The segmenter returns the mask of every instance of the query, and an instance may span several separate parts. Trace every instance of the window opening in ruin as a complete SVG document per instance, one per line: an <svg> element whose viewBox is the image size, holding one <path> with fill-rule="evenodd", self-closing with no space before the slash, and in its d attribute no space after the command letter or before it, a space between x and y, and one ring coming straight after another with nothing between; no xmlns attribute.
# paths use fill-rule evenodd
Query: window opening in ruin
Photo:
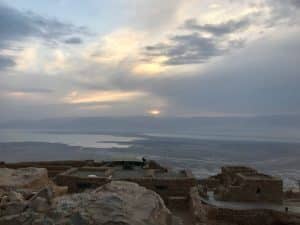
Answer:
<svg viewBox="0 0 300 225"><path fill-rule="evenodd" d="M258 187L256 191L257 196L258 195L261 194L261 189Z"/></svg>
<svg viewBox="0 0 300 225"><path fill-rule="evenodd" d="M157 185L154 187L158 190L166 190L169 188L167 186L161 185Z"/></svg>
<svg viewBox="0 0 300 225"><path fill-rule="evenodd" d="M78 183L77 185L78 189L82 190L87 189L89 189L93 187L93 185L89 183Z"/></svg>

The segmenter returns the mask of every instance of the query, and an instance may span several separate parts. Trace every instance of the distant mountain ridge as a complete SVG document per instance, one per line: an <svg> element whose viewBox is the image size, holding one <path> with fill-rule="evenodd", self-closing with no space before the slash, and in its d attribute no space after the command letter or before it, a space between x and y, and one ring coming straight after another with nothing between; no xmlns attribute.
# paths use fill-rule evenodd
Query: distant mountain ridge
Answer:
<svg viewBox="0 0 300 225"><path fill-rule="evenodd" d="M89 117L67 118L58 118L38 120L32 120L28 121L24 120L12 121L4 122L0 123L0 128L38 129L81 130L87 130L91 131L96 130L138 132L159 132L178 131L183 130L191 132L206 129L217 129L254 128L289 128L300 128L300 116L296 115L292 116L273 115L275 116L238 117L161 117L148 117L144 116L138 117Z"/></svg>

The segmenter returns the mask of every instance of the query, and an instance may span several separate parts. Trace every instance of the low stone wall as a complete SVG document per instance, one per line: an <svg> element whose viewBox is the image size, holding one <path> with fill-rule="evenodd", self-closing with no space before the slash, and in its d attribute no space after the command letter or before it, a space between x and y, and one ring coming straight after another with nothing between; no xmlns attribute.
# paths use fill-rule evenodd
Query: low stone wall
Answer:
<svg viewBox="0 0 300 225"><path fill-rule="evenodd" d="M79 192L83 191L86 189L91 189L96 188L110 182L110 180L105 178L85 178L73 177L61 175L57 177L56 182L58 185L67 186L70 193Z"/></svg>
<svg viewBox="0 0 300 225"><path fill-rule="evenodd" d="M300 224L300 216L292 214L281 212L265 209L240 210L236 210L224 208L219 208L207 205L205 207L207 211L207 216L208 220L226 221L238 225L256 225L260 224L265 225L273 225L277 224L284 225L296 225Z"/></svg>
<svg viewBox="0 0 300 225"><path fill-rule="evenodd" d="M86 177L70 176L73 172L78 171L78 168L72 168L60 174L56 177L55 182L59 185L63 186L67 186L70 193L85 191L83 190L87 189L91 189L96 188L105 184L111 181L111 180L105 177L91 177L93 178Z"/></svg>
<svg viewBox="0 0 300 225"><path fill-rule="evenodd" d="M66 171L71 168L76 167L82 167L87 165L91 165L100 164L91 160L81 161L72 160L68 160L66 161L44 161L28 162L10 163L6 163L0 164L0 167L4 167L14 169L24 168L28 167L45 168L49 171L48 172L49 177L54 177L61 173Z"/></svg>
<svg viewBox="0 0 300 225"><path fill-rule="evenodd" d="M84 160L86 161L78 160L68 160L64 161L43 161L25 162L9 163L5 163L6 167L11 168L15 168L30 167L49 166L65 166L80 167L84 166L90 163L94 163L94 161L90 160Z"/></svg>
<svg viewBox="0 0 300 225"><path fill-rule="evenodd" d="M282 190L283 185L282 180L276 179L244 179L239 177L239 175L236 177L239 178L239 186L228 185L224 191L224 193L220 193L220 199L228 201L248 201L253 202L251 201L264 202L272 202L281 203L283 199L283 194Z"/></svg>

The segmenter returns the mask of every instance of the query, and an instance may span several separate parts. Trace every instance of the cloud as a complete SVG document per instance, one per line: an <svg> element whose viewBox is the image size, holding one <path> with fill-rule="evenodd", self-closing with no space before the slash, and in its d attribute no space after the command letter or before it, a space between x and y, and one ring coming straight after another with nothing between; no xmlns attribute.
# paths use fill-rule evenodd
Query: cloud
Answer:
<svg viewBox="0 0 300 225"><path fill-rule="evenodd" d="M81 38L77 37L73 37L66 39L64 42L67 44L82 44L83 42Z"/></svg>
<svg viewBox="0 0 300 225"><path fill-rule="evenodd" d="M215 14L220 18L226 18L216 23L200 23L201 19L191 18L184 21L182 25L172 31L171 35L168 35L165 41L146 46L144 53L148 61L152 61L156 57L164 57L168 59L164 61L164 65L176 65L203 64L215 57L231 53L232 50L244 47L251 42L259 39L263 33L280 26L285 26L290 25L299 26L300 19L299 14L299 1L293 0L286 1L274 0L267 0L258 4L250 3L243 7L240 5L241 14L235 13L237 15L228 16L229 11L225 10L226 14L218 8L216 9L219 14Z"/></svg>
<svg viewBox="0 0 300 225"><path fill-rule="evenodd" d="M153 30L163 29L168 26L176 19L177 13L181 6L186 0L170 0L166 1L156 0L147 1L143 0L133 0L128 3L130 8L131 16L130 21L133 25L139 29Z"/></svg>
<svg viewBox="0 0 300 225"><path fill-rule="evenodd" d="M246 17L247 18L243 18L240 20L230 20L223 23L217 24L204 24L204 25L197 23L199 22L195 19L190 19L185 21L183 26L181 27L184 29L192 30L196 31L205 32L212 34L215 36L219 36L229 34L240 30L245 29L251 24L251 21Z"/></svg>
<svg viewBox="0 0 300 225"><path fill-rule="evenodd" d="M3 88L9 91L10 92L22 93L35 94L42 94L53 93L53 90L45 88L37 88L31 87L33 88Z"/></svg>
<svg viewBox="0 0 300 225"><path fill-rule="evenodd" d="M217 39L204 36L198 33L191 33L193 34L182 35L178 35L171 37L168 44L160 43L156 45L146 47L146 56L163 56L167 58L167 59L164 63L168 65L197 64L206 62L210 58L224 54L232 48L242 46L242 40L228 42L222 45L222 40Z"/></svg>
<svg viewBox="0 0 300 225"><path fill-rule="evenodd" d="M300 1L298 0L288 0L284 1L278 0L267 0L267 2L271 10L271 16L268 22L267 20L269 26L273 26L277 24L286 24L290 25L299 26L300 20L299 14L300 6Z"/></svg>
<svg viewBox="0 0 300 225"><path fill-rule="evenodd" d="M152 57L166 57L164 64L169 65L203 64L213 57L223 55L234 49L243 47L246 40L243 35L255 21L249 18L260 15L259 12L254 11L234 19L225 20L224 22L216 23L208 23L202 24L195 18L185 20L182 25L179 26L179 29L172 31L176 34L170 35L166 41L151 45L145 47L145 54L151 62Z"/></svg>
<svg viewBox="0 0 300 225"><path fill-rule="evenodd" d="M91 105L97 104L101 104L105 103L107 104L115 102L121 102L128 101L145 96L145 93L133 91L129 92L128 90L127 92L123 91L112 90L110 91L97 91L85 93L79 93L76 91L71 92L68 96L64 98L65 102L71 104L93 104Z"/></svg>
<svg viewBox="0 0 300 225"><path fill-rule="evenodd" d="M0 21L0 68L8 68L17 63L13 70L9 70L1 73L0 89L10 92L8 96L0 95L1 106L0 112L10 119L17 115L21 117L51 117L57 115L57 111L61 112L60 116L123 115L141 115L151 109L163 110L164 115L194 115L198 113L233 114L277 113L284 111L300 112L299 85L299 43L287 38L295 28L294 38L299 36L295 21L298 19L295 12L300 8L292 1L282 1L272 0L276 5L267 4L270 0L256 1L265 3L255 5L248 3L252 1L214 1L221 6L208 6L211 1L184 1L184 8L174 0L179 5L167 5L169 1L164 2L162 8L157 10L148 0L143 2L145 14L141 21L129 24L125 17L122 26L106 30L86 41L82 33L84 29L48 18L6 7L7 11L0 11L0 16L6 19ZM158 8L161 1L155 1ZM279 34L286 39L279 40ZM169 15L159 15L164 11ZM22 50L12 50L19 46ZM54 46L47 43L54 43L58 43ZM11 50L1 51L6 48Z"/></svg>
<svg viewBox="0 0 300 225"><path fill-rule="evenodd" d="M205 69L201 70L180 72L178 76L143 76L134 77L124 71L119 71L120 76L110 77L110 86L128 91L133 89L146 92L165 100L167 104L164 111L166 115L202 115L211 115L211 113L231 115L239 115L294 113L300 113L300 102L299 87L300 81L298 64L300 56L300 47L298 39L299 33L299 29L289 29L284 32L273 32L263 38L252 42L243 48L219 60L207 64ZM153 103L152 108L160 108Z"/></svg>
<svg viewBox="0 0 300 225"><path fill-rule="evenodd" d="M0 3L0 14L1 18L0 23L0 29L1 31L0 36L0 40L6 42L14 40L19 40L28 37L34 37L43 38L50 41L51 40L55 41L60 40L61 37L75 33L83 33L87 32L86 28L74 26L74 25L61 22L55 19L51 19L43 17L32 12L23 12Z"/></svg>
<svg viewBox="0 0 300 225"><path fill-rule="evenodd" d="M87 46L86 53L88 58L94 61L101 63L109 63L107 64L119 63L124 60L131 57L135 57L141 44L143 40L144 34L135 30L129 29L124 28L100 37L99 39L92 43Z"/></svg>
<svg viewBox="0 0 300 225"><path fill-rule="evenodd" d="M292 6L297 8L300 7L300 1L298 0L285 0L287 1L274 0L278 2L277 3L284 5L289 5L290 4Z"/></svg>
<svg viewBox="0 0 300 225"><path fill-rule="evenodd" d="M15 64L14 60L9 57L0 55L0 70L6 69L6 68L14 66Z"/></svg>
<svg viewBox="0 0 300 225"><path fill-rule="evenodd" d="M290 0L291 4L292 4L297 7L300 7L300 1L298 0Z"/></svg>
<svg viewBox="0 0 300 225"><path fill-rule="evenodd" d="M41 40L47 43L46 45L55 46L59 43L74 44L78 44L82 42L81 38L75 37L66 38L75 34L85 35L89 35L87 28L73 25L56 20L44 17L29 11L21 11L6 5L0 2L0 52L5 52L10 51L8 56L0 55L0 70L10 67L19 66L19 57L22 53L23 49L27 47L25 43L33 43ZM30 62L30 64L37 62Z"/></svg>
<svg viewBox="0 0 300 225"><path fill-rule="evenodd" d="M227 57L222 62L216 63L207 68L204 72L195 73L173 79L160 79L159 81L152 83L148 81L149 88L158 95L168 100L170 107L168 113L176 112L177 113L214 112L250 114L300 113L300 100L299 89L300 79L298 66L300 55L300 47L298 39L299 30L285 37L282 33L280 38L276 35L272 35L273 40L269 37L264 40L257 41L244 48L240 51Z"/></svg>

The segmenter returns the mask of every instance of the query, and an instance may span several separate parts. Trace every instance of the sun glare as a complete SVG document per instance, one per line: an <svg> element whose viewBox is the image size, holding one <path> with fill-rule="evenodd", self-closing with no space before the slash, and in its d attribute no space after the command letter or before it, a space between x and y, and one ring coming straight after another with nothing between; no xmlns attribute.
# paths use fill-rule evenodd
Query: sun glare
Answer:
<svg viewBox="0 0 300 225"><path fill-rule="evenodd" d="M157 63L142 63L144 64L139 64L134 67L133 69L133 73L143 75L155 75L160 73L164 71L166 69L163 66Z"/></svg>
<svg viewBox="0 0 300 225"><path fill-rule="evenodd" d="M161 111L156 109L152 109L154 110L149 110L148 113L153 116L157 116L161 114Z"/></svg>

